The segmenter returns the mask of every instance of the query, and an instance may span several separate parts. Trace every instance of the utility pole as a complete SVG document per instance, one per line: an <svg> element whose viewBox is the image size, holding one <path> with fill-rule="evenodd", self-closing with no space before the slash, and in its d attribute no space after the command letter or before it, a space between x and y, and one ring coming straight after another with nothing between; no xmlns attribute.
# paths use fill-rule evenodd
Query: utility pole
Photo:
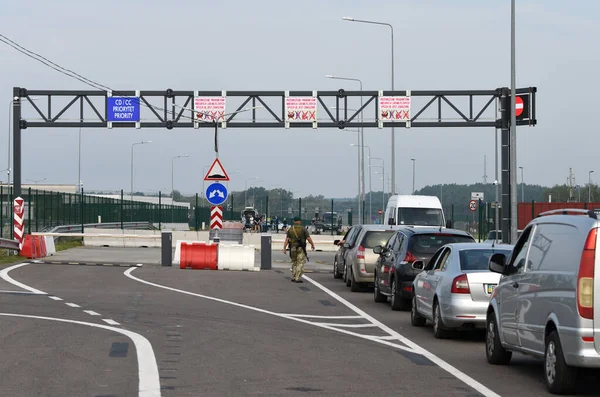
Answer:
<svg viewBox="0 0 600 397"><path fill-rule="evenodd" d="M485 154L484 157L484 166L483 183L484 185L487 184L487 159Z"/></svg>

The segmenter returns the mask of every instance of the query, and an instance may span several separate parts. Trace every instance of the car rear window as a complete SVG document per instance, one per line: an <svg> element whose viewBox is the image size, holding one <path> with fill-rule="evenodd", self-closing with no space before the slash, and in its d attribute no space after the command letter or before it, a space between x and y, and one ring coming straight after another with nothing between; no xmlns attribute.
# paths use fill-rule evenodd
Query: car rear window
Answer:
<svg viewBox="0 0 600 397"><path fill-rule="evenodd" d="M471 236L444 234L439 234L418 234L411 237L409 241L408 250L415 254L425 255L428 254L433 255L441 246L452 243L474 242L475 241Z"/></svg>
<svg viewBox="0 0 600 397"><path fill-rule="evenodd" d="M387 243L395 231L389 230L387 231L367 231L363 237L361 245L365 248L373 248L378 245L382 246L386 246Z"/></svg>
<svg viewBox="0 0 600 397"><path fill-rule="evenodd" d="M460 251L459 252L460 266L462 271L488 270L489 258L495 253L501 253L508 257L512 250L486 249L465 249Z"/></svg>

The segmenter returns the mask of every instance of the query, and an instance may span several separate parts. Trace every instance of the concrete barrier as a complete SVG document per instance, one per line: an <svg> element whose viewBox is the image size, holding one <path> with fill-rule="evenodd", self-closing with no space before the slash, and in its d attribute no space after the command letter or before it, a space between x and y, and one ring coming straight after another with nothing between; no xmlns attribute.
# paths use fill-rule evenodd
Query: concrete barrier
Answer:
<svg viewBox="0 0 600 397"><path fill-rule="evenodd" d="M161 245L161 231L157 230L133 230L111 229L102 229L86 228L84 231L84 245L99 247L105 246L112 247L154 247L159 248ZM172 247L176 248L178 240L185 241L209 241L209 231L173 231ZM77 234L72 235L77 237Z"/></svg>

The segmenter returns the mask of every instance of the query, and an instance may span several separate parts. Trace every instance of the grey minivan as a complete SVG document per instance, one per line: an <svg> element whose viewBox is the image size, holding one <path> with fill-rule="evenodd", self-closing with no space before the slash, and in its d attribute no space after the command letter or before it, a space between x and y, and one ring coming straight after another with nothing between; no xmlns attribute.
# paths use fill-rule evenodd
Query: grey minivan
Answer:
<svg viewBox="0 0 600 397"><path fill-rule="evenodd" d="M491 297L486 318L486 357L490 364L509 364L513 351L524 353L544 359L545 382L549 391L555 394L573 393L577 383L578 367L600 368L600 271L595 271L600 265L600 251L596 250L600 223L593 211L567 209L550 211L541 214L527 225L508 259L502 254L495 254L490 258L489 270L503 274Z"/></svg>

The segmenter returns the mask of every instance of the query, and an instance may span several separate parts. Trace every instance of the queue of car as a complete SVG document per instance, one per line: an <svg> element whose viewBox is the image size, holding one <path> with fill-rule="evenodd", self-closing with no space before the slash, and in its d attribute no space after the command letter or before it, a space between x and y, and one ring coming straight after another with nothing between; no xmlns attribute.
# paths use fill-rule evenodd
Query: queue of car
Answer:
<svg viewBox="0 0 600 397"><path fill-rule="evenodd" d="M499 244L495 241L479 243L468 233L439 225L412 225L391 223L384 225L356 225L351 227L343 240L334 242L340 246L335 257L333 271L335 278L341 279L355 292L366 286L373 287L373 300L378 303L389 303L391 310L410 310L411 325L421 327L428 321L432 322L434 338L449 338L456 330L485 329L485 353L489 364L504 365L509 364L513 351L544 359L544 378L548 390L555 394L569 394L575 391L579 367L600 368L600 286L600 272L594 272L600 264L600 250L596 251L600 221L592 210L559 210L541 214L525 227L515 245ZM400 210L396 209L396 219L403 219ZM409 213L411 208L403 208L402 213Z"/></svg>

